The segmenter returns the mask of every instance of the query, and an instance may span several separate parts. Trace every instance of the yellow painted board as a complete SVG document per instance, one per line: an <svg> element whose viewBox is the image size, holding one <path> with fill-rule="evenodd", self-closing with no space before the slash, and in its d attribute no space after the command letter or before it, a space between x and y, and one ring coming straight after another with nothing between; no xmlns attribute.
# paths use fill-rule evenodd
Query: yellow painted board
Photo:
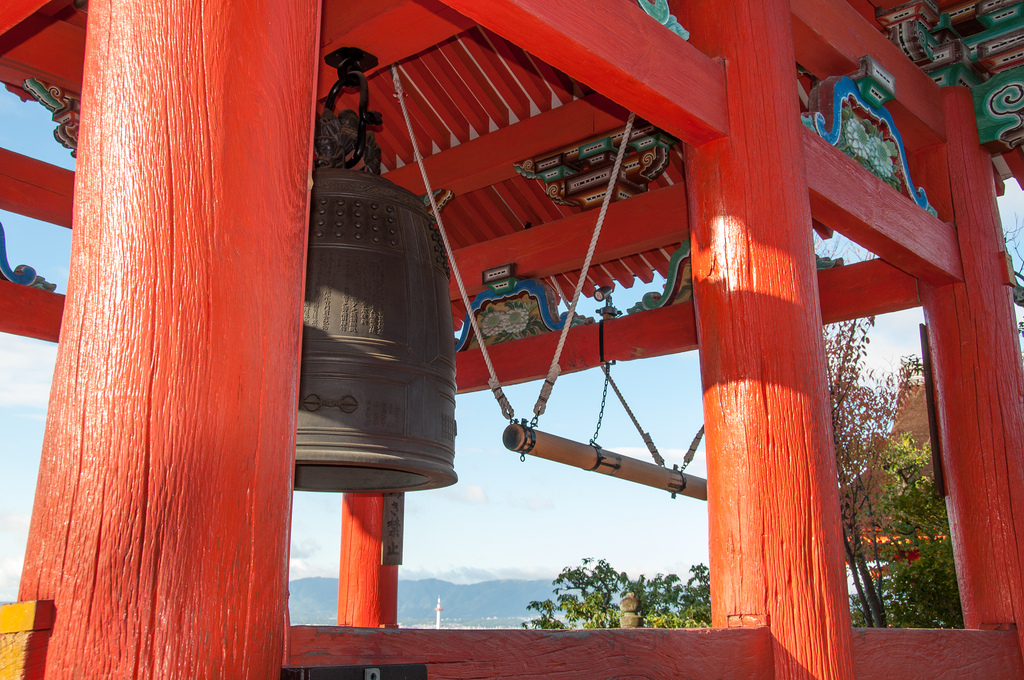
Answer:
<svg viewBox="0 0 1024 680"><path fill-rule="evenodd" d="M39 600L14 603L0 606L0 634L24 632L40 630L47 630L52 628L54 619L54 606L52 600Z"/></svg>

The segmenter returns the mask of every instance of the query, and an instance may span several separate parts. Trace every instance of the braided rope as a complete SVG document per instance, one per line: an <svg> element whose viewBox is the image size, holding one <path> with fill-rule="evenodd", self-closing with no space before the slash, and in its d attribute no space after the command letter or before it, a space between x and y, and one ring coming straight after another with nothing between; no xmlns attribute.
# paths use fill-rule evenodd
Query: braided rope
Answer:
<svg viewBox="0 0 1024 680"><path fill-rule="evenodd" d="M631 112L628 118L622 140L618 150L606 193L603 200L585 260L560 335L552 362L534 408L533 426L546 409L546 403L549 398L555 382L561 371L559 363L568 332L575 315L575 309L589 270L599 237L619 174L634 122L635 114Z"/></svg>
<svg viewBox="0 0 1024 680"><path fill-rule="evenodd" d="M414 154L442 240L454 276L473 331L479 345L482 357L489 373L488 385L498 402L504 417L510 421L514 420L514 411L503 392L487 350L483 337L474 314L447 235L440 212L438 209L419 149L405 101L404 92L396 65L392 64L390 68L396 93L409 134Z"/></svg>
<svg viewBox="0 0 1024 680"><path fill-rule="evenodd" d="M610 370L608 364L602 366L608 381L637 430L641 435L656 464L663 467L666 463L655 445L649 433L645 432L632 411L610 374Z"/></svg>

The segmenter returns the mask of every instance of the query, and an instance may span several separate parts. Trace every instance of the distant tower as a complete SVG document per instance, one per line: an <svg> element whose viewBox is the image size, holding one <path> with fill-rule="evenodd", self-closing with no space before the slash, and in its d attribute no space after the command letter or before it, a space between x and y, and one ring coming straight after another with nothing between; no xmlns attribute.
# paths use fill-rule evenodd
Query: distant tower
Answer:
<svg viewBox="0 0 1024 680"><path fill-rule="evenodd" d="M440 630L441 624L441 613L442 609L440 597L438 597L437 607L435 607L436 617L436 623L435 628Z"/></svg>

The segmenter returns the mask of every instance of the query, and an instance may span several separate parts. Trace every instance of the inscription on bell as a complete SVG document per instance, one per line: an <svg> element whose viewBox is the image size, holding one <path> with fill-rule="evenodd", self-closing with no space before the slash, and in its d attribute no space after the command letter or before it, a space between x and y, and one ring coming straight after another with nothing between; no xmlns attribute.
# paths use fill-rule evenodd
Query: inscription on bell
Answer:
<svg viewBox="0 0 1024 680"><path fill-rule="evenodd" d="M346 413L350 414L357 410L359 405L357 401L354 397L347 395L334 399L324 399L316 394L310 394L304 398L301 403L304 408L311 412L317 411L321 408L326 408L335 407Z"/></svg>

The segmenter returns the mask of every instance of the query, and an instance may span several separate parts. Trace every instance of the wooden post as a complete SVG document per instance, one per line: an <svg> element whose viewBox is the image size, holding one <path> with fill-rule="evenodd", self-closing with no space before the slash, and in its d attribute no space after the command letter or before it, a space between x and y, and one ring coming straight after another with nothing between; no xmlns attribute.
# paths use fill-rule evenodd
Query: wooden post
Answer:
<svg viewBox="0 0 1024 680"><path fill-rule="evenodd" d="M281 665L293 462L318 3L311 0L204 1L92 0L89 15L70 278L20 597L55 600L56 619L47 654L47 678L277 678Z"/></svg>
<svg viewBox="0 0 1024 680"><path fill-rule="evenodd" d="M771 626L776 678L853 678L851 628L842 549L837 489L809 203L798 102L794 84L794 56L789 2L694 0L674 5L694 44L707 55L725 57L730 137L686 150L689 211L693 248L693 275L707 440L710 560L713 618L715 627Z"/></svg>
<svg viewBox="0 0 1024 680"><path fill-rule="evenodd" d="M1021 460L1024 453L1024 375L1009 289L1004 283L1003 234L1000 226L989 153L979 145L971 95L966 88L942 88L947 135L944 158L935 157L948 167L950 202L955 218L964 272L964 283L922 290L936 384L938 419L952 537L965 624L969 628L993 628L1017 626L1024 642L1024 577L1024 467Z"/></svg>
<svg viewBox="0 0 1024 680"><path fill-rule="evenodd" d="M345 493L343 502L341 559L339 577L338 625L356 627L397 627L397 566L382 565L383 519L384 502L382 494L359 494Z"/></svg>

